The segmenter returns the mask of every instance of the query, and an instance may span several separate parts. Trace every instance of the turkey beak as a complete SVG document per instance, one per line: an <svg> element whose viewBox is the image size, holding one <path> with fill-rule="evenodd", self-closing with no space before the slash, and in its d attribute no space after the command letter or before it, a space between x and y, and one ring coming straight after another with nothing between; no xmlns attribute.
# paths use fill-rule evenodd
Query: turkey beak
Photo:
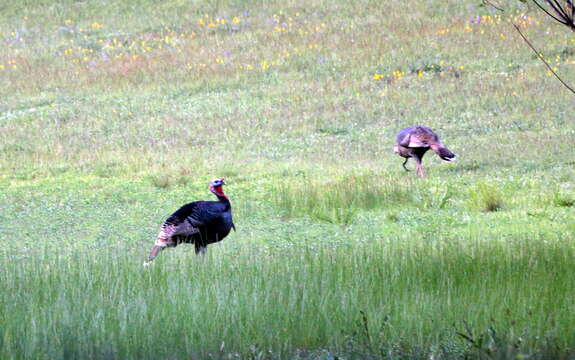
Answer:
<svg viewBox="0 0 575 360"><path fill-rule="evenodd" d="M223 178L221 180L222 185L227 185Z"/></svg>

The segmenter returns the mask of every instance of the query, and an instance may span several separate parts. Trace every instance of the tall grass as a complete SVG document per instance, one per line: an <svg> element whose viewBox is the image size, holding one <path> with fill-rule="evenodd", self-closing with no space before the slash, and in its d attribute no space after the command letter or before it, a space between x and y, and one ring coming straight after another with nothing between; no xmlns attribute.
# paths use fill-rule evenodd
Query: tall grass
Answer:
<svg viewBox="0 0 575 360"><path fill-rule="evenodd" d="M272 191L272 203L282 215L290 217L297 216L309 216L315 219L336 223L349 224L358 210L373 210L387 205L402 204L406 205L412 201L408 184L399 182L396 178L386 177L373 173L364 175L351 175L333 178L327 177L306 177L302 179L290 179L276 183Z"/></svg>
<svg viewBox="0 0 575 360"><path fill-rule="evenodd" d="M561 193L556 191L553 195L552 203L556 206L565 207L570 207L575 206L575 197L571 196L568 194Z"/></svg>
<svg viewBox="0 0 575 360"><path fill-rule="evenodd" d="M378 209L389 209L417 207L421 209L438 211L445 208L454 195L455 191L449 183L441 181L437 182L418 183L411 178L384 175L375 173L357 174L352 173L342 173L332 176L317 176L303 173L302 177L283 179L274 183L271 193L271 203L282 216L289 217L309 216L313 219L346 225L350 224L359 211L366 211Z"/></svg>
<svg viewBox="0 0 575 360"><path fill-rule="evenodd" d="M0 355L5 359L24 357L40 359L65 358L165 358L249 356L254 349L263 351L266 358L291 356L297 348L312 351L322 349L334 353L349 351L378 354L379 349L390 348L392 357L400 358L403 351L438 352L437 344L450 344L464 353L472 349L456 334L470 327L471 334L479 334L492 326L509 335L520 334L523 340L518 352L538 349L550 341L563 347L573 344L571 329L573 314L567 305L575 286L569 271L574 265L575 248L567 239L555 238L518 238L505 242L485 237L461 239L438 237L431 243L393 237L359 247L352 242L344 245L328 242L322 245L285 248L283 252L269 252L262 248L245 247L202 258L179 252L167 252L152 268L141 268L140 253L119 253L105 250L97 255L90 253L39 254L27 260L11 259L0 264L1 301L3 305ZM553 264L556 273L549 273L547 264ZM357 348L349 349L350 340Z"/></svg>

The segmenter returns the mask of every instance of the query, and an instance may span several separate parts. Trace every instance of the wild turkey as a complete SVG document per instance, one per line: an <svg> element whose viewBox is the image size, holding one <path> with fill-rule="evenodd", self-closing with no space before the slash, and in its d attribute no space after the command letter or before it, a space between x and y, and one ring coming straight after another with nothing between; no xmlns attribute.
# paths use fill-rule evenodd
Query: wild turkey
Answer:
<svg viewBox="0 0 575 360"><path fill-rule="evenodd" d="M143 264L148 266L159 253L162 250L167 247L174 247L182 243L193 243L194 245L196 254L205 254L208 243L209 244L221 241L227 236L232 228L235 229L232 219L231 205L228 197L223 191L222 186L226 184L223 178L221 179L214 179L209 186L209 190L217 196L218 201L198 201L186 204L180 208L165 220L161 228L160 232L150 253L148 261Z"/></svg>
<svg viewBox="0 0 575 360"><path fill-rule="evenodd" d="M405 160L402 165L406 171L409 171L405 165L410 157L415 159L417 172L423 179L425 176L422 165L422 159L425 153L430 149L434 151L440 158L446 161L454 161L456 157L440 140L438 136L429 128L424 126L414 126L403 129L397 134L397 143L394 147L394 152L405 158Z"/></svg>

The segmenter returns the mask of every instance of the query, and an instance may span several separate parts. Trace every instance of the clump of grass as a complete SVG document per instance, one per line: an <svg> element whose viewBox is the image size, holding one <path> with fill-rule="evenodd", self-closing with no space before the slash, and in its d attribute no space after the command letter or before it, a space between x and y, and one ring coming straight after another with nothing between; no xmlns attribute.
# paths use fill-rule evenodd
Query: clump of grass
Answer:
<svg viewBox="0 0 575 360"><path fill-rule="evenodd" d="M151 182L154 187L162 189L166 189L170 187L173 183L172 179L169 175L163 174L159 174L161 175L154 175L150 177Z"/></svg>
<svg viewBox="0 0 575 360"><path fill-rule="evenodd" d="M338 135L345 135L349 133L349 130L345 128L333 127L321 127L317 129L318 132L324 134L337 136Z"/></svg>
<svg viewBox="0 0 575 360"><path fill-rule="evenodd" d="M412 201L408 187L389 180L387 181L373 175L350 175L327 181L320 178L306 178L296 181L280 183L273 191L272 204L287 217L309 216L322 221L344 224L350 224L358 210L368 210L382 207L387 204Z"/></svg>
<svg viewBox="0 0 575 360"><path fill-rule="evenodd" d="M427 209L441 209L445 208L449 201L453 196L453 191L452 187L448 184L441 184L437 186L427 187L416 187L412 192L412 196L415 203L417 203L420 208Z"/></svg>
<svg viewBox="0 0 575 360"><path fill-rule="evenodd" d="M533 339L525 339L523 334L516 334L513 330L497 331L493 324L486 330L478 333L473 331L465 321L465 329L461 331L456 331L456 334L466 343L467 347L461 357L462 358L492 359L547 358L568 358L572 355L570 350L563 350L558 343L556 338L552 336L544 336L539 347L533 347L530 343Z"/></svg>
<svg viewBox="0 0 575 360"><path fill-rule="evenodd" d="M498 211L504 208L504 203L503 196L499 190L495 187L491 185L484 183L478 183L470 192L470 200L472 207L481 211L486 212L493 212Z"/></svg>
<svg viewBox="0 0 575 360"><path fill-rule="evenodd" d="M441 62L439 60L435 59L423 58L425 59L420 59L410 65L409 68L410 73L415 74L422 72L426 72L439 73L443 70L443 66L440 65Z"/></svg>
<svg viewBox="0 0 575 360"><path fill-rule="evenodd" d="M357 212L357 209L353 207L345 208L328 208L320 207L313 210L310 215L314 218L323 221L333 223L337 223L347 225L351 224Z"/></svg>
<svg viewBox="0 0 575 360"><path fill-rule="evenodd" d="M562 207L571 207L575 205L575 198L569 195L557 192L555 192L553 196L553 197L552 201L555 206Z"/></svg>
<svg viewBox="0 0 575 360"><path fill-rule="evenodd" d="M121 164L120 164L116 162L106 162L108 163L99 164L95 165L94 169L93 171L96 176L103 178L108 178L112 177L117 174L120 168L121 168ZM61 173L65 172L65 170L63 171L55 172L57 173Z"/></svg>
<svg viewBox="0 0 575 360"><path fill-rule="evenodd" d="M181 169L177 171L168 171L161 173L153 174L148 177L152 185L157 188L162 189L168 189L174 187L181 186L185 186L190 183L193 177L192 173L188 170L184 169Z"/></svg>
<svg viewBox="0 0 575 360"><path fill-rule="evenodd" d="M390 212L392 213L388 213L385 218L389 221L392 222L396 223L399 222L400 218L398 214L394 212Z"/></svg>
<svg viewBox="0 0 575 360"><path fill-rule="evenodd" d="M183 175L181 175L177 177L176 182L178 185L183 186L187 185L190 181L190 177Z"/></svg>

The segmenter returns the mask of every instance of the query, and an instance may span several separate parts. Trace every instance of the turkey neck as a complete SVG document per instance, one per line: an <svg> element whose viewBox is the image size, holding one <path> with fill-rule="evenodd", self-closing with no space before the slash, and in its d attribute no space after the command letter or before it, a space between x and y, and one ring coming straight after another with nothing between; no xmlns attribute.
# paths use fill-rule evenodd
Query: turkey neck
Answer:
<svg viewBox="0 0 575 360"><path fill-rule="evenodd" d="M227 197L228 196L222 193L220 196L220 194L216 194L217 197L219 201L223 203L230 204L229 198Z"/></svg>
<svg viewBox="0 0 575 360"><path fill-rule="evenodd" d="M230 204L229 198L224 193L221 187L215 188L212 187L210 190L211 190L213 194L217 197L219 201L226 204Z"/></svg>
<svg viewBox="0 0 575 360"><path fill-rule="evenodd" d="M216 187L210 186L210 191L215 195L219 198L218 199L221 203L228 204L230 203L230 199L228 199L228 197L224 192L221 186Z"/></svg>

